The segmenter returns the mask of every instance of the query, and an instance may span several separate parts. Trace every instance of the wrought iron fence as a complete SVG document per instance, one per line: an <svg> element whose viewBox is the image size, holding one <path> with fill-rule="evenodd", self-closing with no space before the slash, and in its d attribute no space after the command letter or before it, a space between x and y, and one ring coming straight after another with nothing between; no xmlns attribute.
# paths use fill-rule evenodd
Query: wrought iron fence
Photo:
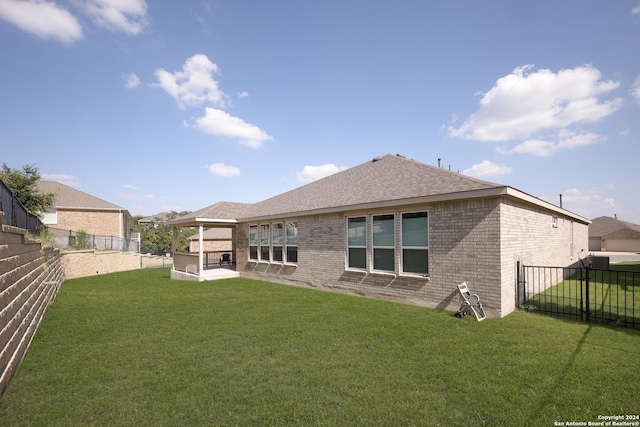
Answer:
<svg viewBox="0 0 640 427"><path fill-rule="evenodd" d="M4 212L6 224L12 226L28 230L32 234L38 234L40 228L43 224L38 216L29 212L15 196L13 192L5 183L0 180L0 211Z"/></svg>
<svg viewBox="0 0 640 427"><path fill-rule="evenodd" d="M139 239L129 239L113 236L109 236L88 234L80 231L66 230L49 227L47 228L54 234L52 239L55 246L64 249L85 249L106 250L128 252L140 253L141 243Z"/></svg>
<svg viewBox="0 0 640 427"><path fill-rule="evenodd" d="M577 268L534 266L518 266L517 298L519 306L526 310L585 321L640 329L640 271L632 271L624 270L624 266L617 266L612 269L596 269L587 265Z"/></svg>

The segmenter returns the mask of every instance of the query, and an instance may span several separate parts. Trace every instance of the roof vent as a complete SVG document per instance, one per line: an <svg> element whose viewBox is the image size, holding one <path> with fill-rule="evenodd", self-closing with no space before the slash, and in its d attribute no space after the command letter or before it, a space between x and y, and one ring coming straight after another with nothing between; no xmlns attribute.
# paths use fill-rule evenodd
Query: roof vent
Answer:
<svg viewBox="0 0 640 427"><path fill-rule="evenodd" d="M401 154L396 154L397 157L401 158L405 158L407 157Z"/></svg>
<svg viewBox="0 0 640 427"><path fill-rule="evenodd" d="M376 162L382 159L384 157L382 156L378 156L380 157L375 157L372 161L372 162Z"/></svg>

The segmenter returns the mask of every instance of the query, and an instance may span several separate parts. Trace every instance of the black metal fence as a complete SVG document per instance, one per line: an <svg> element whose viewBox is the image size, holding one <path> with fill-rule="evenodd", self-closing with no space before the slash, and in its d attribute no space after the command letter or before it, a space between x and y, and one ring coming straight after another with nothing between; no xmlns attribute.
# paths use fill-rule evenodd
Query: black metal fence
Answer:
<svg viewBox="0 0 640 427"><path fill-rule="evenodd" d="M595 269L588 265L577 268L533 266L518 265L517 304L526 310L585 321L640 329L640 271L626 271L624 266L617 266L610 269Z"/></svg>
<svg viewBox="0 0 640 427"><path fill-rule="evenodd" d="M32 213L28 212L26 208L22 204L15 196L12 190L7 187L5 183L0 180L0 211L4 212L6 224L12 226L28 230L32 234L37 235L42 224L40 218Z"/></svg>
<svg viewBox="0 0 640 427"><path fill-rule="evenodd" d="M141 244L140 239L127 239L114 236L98 235L88 234L80 231L66 230L47 227L53 233L53 244L57 247L65 249L75 249L79 250L88 249L128 252L140 253Z"/></svg>

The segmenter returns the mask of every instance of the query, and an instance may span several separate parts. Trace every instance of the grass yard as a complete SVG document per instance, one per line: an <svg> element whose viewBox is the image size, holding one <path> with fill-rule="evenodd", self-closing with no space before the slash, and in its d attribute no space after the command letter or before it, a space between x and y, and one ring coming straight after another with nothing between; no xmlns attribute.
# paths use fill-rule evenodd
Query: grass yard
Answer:
<svg viewBox="0 0 640 427"><path fill-rule="evenodd" d="M0 426L229 426L338 425L403 426L407 425L478 426L553 426L555 422L598 421L598 415L636 415L640 409L640 332L579 323L519 311L501 319L488 319L480 323L470 316L458 320L449 312L358 297L242 279L203 283L170 281L168 270L141 270L66 281L41 325L23 363L0 401Z"/></svg>
<svg viewBox="0 0 640 427"><path fill-rule="evenodd" d="M594 270L590 272L589 300L590 320L613 325L621 325L640 329L640 262L631 262L611 265L610 270ZM586 309L586 292L585 273L572 269L575 273L559 283L529 298L527 305L541 311L564 315L577 319L581 318L581 311ZM560 269L548 269L544 268L540 271L563 271ZM544 285L544 278L538 280Z"/></svg>

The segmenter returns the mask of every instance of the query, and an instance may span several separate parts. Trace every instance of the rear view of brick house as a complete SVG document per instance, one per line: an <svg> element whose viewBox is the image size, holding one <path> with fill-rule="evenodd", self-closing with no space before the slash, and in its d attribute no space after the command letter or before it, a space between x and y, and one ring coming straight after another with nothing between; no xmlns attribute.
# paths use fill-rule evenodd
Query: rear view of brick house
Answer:
<svg viewBox="0 0 640 427"><path fill-rule="evenodd" d="M386 155L258 203L242 206L231 214L223 209L228 204L218 204L170 222L173 226L229 227L233 229L235 267L241 276L295 285L322 288L452 310L459 308L457 284L465 282L480 296L489 315L504 316L515 309L516 263L565 266L575 264L581 251L587 250L589 220L509 186L484 181L396 155Z"/></svg>

